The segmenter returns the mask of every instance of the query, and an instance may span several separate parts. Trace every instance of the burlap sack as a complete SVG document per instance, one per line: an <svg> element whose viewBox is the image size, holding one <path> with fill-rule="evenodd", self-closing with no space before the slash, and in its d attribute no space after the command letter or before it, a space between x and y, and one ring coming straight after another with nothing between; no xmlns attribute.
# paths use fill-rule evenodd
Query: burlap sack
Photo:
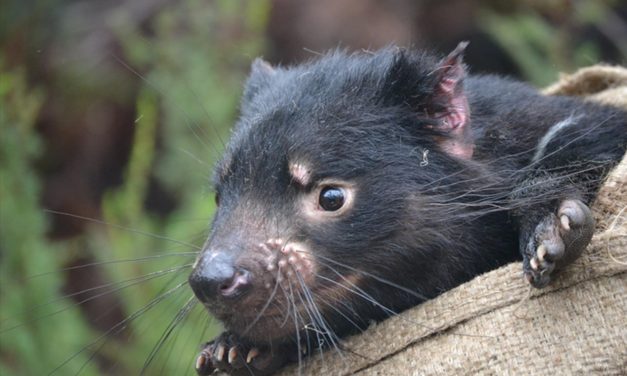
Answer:
<svg viewBox="0 0 627 376"><path fill-rule="evenodd" d="M372 327L364 333L347 339L346 346L349 350L340 354L331 350L307 360L300 370L293 366L283 371L282 375L298 374L307 375L460 375L464 374L499 375L539 375L578 374L627 375L627 156L606 181L593 207L597 221L597 230L590 245L582 257L558 275L550 286L542 290L531 289L523 279L520 263L511 264L481 276L432 300ZM564 77L546 90L547 94L577 95L627 108L627 70L619 67L595 66Z"/></svg>

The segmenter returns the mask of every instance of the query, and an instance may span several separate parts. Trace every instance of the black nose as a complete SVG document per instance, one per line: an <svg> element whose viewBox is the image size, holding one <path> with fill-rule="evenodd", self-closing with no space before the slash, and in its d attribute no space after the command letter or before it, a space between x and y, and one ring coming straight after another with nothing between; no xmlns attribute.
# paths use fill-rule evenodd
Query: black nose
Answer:
<svg viewBox="0 0 627 376"><path fill-rule="evenodd" d="M194 270L188 279L189 283L197 298L203 302L208 303L216 300L221 297L228 298L235 298L247 291L251 284L251 274L246 269L235 267L231 256L222 252L215 253L205 252L199 260Z"/></svg>

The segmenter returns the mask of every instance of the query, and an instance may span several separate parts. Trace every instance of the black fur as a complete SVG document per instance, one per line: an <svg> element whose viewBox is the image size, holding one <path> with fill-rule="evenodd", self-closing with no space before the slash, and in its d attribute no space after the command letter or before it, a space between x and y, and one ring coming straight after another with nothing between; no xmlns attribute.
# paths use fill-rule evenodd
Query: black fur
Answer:
<svg viewBox="0 0 627 376"><path fill-rule="evenodd" d="M230 265L249 265L257 244L274 236L304 242L320 265L315 283L329 287L343 282L341 275L359 275L358 282L345 300L316 302L324 321L305 316L289 334L269 340L263 329L244 332L269 295L249 313L235 301L207 296L200 298L246 346L297 346L297 338L320 339L320 334L308 333L303 324L312 320L321 332L332 331L340 337L434 297L482 273L521 258L520 249L529 240L538 221L556 210L562 199L575 198L589 202L605 173L624 155L627 142L627 115L619 110L564 97L546 97L524 84L493 76L468 76L463 83L470 110L470 124L475 146L472 160L459 158L441 150L440 140L450 136L439 128L434 113L446 111L446 103L434 93L439 81L437 57L391 48L372 54L350 55L337 51L309 64L288 68L271 68L256 62L244 93L240 116L223 160L216 172L215 185L220 204L203 256L189 280L199 298L204 294L199 280L211 265L201 261L216 250L229 255ZM313 190L316 182L329 178L352 182L358 188L353 207L344 217L315 223L300 216L299 197ZM552 126L572 115L578 122L553 136L540 160L532 161L539 141ZM295 184L289 171L291 161L306 161L312 173L309 185ZM258 271L252 273L252 290L257 293Z"/></svg>

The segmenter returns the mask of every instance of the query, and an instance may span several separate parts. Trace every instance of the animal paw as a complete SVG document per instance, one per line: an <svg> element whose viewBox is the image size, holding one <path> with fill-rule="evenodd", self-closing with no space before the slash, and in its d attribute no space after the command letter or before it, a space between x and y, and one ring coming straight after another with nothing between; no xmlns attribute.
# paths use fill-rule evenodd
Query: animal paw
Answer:
<svg viewBox="0 0 627 376"><path fill-rule="evenodd" d="M209 375L216 371L224 372L234 376L245 375L264 376L273 373L284 364L284 357L279 354L273 354L269 348L261 348L248 345L243 342L235 335L226 331L212 341L205 344L202 349L196 360L195 368L198 375L202 376Z"/></svg>
<svg viewBox="0 0 627 376"><path fill-rule="evenodd" d="M561 202L556 214L552 213L543 218L537 225L534 232L530 236L523 253L523 269L525 276L531 285L537 288L543 288L550 282L552 272L567 265L573 261L580 255L591 240L594 230L594 221L591 211L582 201L575 199L568 199Z"/></svg>

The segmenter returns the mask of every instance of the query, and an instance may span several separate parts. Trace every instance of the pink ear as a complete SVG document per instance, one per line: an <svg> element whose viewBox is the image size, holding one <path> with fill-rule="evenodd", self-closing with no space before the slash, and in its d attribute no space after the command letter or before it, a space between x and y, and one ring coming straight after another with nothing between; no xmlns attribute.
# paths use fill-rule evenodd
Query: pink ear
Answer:
<svg viewBox="0 0 627 376"><path fill-rule="evenodd" d="M447 153L463 159L470 159L473 153L474 145L470 128L470 116L468 102L463 89L463 80L465 76L465 72L462 60L462 55L469 42L461 42L451 53L440 62L435 72L439 76L434 91L433 100L444 108L433 114L438 121L437 128L448 135L438 140L441 148Z"/></svg>

